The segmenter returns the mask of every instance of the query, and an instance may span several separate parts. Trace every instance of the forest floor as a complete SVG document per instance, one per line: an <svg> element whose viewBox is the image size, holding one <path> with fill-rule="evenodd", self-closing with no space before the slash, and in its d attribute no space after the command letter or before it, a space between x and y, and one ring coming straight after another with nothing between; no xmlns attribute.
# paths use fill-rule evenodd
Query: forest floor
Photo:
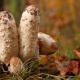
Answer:
<svg viewBox="0 0 80 80"><path fill-rule="evenodd" d="M15 75L12 75L8 73L10 72L1 73L0 76L0 80L80 80L80 61L78 60L69 60L67 59L63 56L52 56L40 55L39 60L39 62L33 59L29 60L28 62L24 63L25 67L26 68L22 70L19 74Z"/></svg>

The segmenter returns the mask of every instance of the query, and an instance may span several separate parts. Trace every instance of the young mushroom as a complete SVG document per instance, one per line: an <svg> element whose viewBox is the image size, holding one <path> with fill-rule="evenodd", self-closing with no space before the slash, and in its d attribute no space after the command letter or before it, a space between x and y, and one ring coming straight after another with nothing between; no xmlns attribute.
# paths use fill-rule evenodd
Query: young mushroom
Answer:
<svg viewBox="0 0 80 80"><path fill-rule="evenodd" d="M12 57L10 60L10 64L8 68L9 72L13 74L18 74L24 67L22 61L21 62L20 58L16 57Z"/></svg>
<svg viewBox="0 0 80 80"><path fill-rule="evenodd" d="M20 56L22 59L22 60L26 61L24 60L30 59L36 57L37 58L39 54L37 42L38 42L38 30L39 20L39 16L38 12L39 14L38 10L39 12L38 7L37 9L35 5L31 5L27 7L23 13L21 19L20 23L19 32L20 36L19 34L20 38Z"/></svg>
<svg viewBox="0 0 80 80"><path fill-rule="evenodd" d="M39 51L40 54L47 55L53 54L55 52L57 52L55 51L59 48L58 47L57 43L50 35L40 32L38 34L38 39Z"/></svg>
<svg viewBox="0 0 80 80"><path fill-rule="evenodd" d="M6 64L9 64L10 58L14 56L17 56L18 54L18 36L16 24L14 19L12 15L12 14L7 11L1 11L0 14L0 61Z"/></svg>

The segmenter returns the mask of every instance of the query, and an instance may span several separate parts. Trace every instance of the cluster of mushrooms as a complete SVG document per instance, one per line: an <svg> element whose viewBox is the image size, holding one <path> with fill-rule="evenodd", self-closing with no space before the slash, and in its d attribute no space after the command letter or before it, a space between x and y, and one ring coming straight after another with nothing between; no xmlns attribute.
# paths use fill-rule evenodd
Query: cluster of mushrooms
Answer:
<svg viewBox="0 0 80 80"><path fill-rule="evenodd" d="M24 69L24 65L23 64L25 61L34 57L38 60L39 54L43 54L48 55L54 53L57 49L58 48L56 42L52 37L47 34L40 32L38 32L38 28L40 20L39 12L38 8L34 5L30 5L23 11L22 16L20 21L20 25L19 28L17 27L13 16L10 12L6 11L0 11L0 64L5 64L7 67L9 72L13 74L17 74L23 67Z"/></svg>

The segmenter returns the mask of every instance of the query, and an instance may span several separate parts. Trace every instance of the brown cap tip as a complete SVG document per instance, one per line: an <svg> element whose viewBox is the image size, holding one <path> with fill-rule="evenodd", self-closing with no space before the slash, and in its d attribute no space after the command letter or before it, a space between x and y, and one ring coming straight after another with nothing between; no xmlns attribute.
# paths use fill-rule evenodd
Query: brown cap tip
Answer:
<svg viewBox="0 0 80 80"><path fill-rule="evenodd" d="M25 0L25 2L27 6L30 5L38 5L40 0Z"/></svg>

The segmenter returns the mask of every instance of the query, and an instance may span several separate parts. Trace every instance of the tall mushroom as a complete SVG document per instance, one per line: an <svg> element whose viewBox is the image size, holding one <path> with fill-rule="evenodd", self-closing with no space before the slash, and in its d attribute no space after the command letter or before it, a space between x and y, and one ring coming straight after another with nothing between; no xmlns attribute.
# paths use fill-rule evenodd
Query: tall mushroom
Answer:
<svg viewBox="0 0 80 80"><path fill-rule="evenodd" d="M18 54L18 36L16 24L14 19L12 15L12 14L7 11L1 11L0 14L0 61L6 64L9 64L9 62L11 58L11 57L19 55Z"/></svg>
<svg viewBox="0 0 80 80"><path fill-rule="evenodd" d="M26 61L24 60L30 59L35 57L36 58L37 58L39 53L38 48L37 41L38 43L38 30L39 20L39 16L38 11L39 11L37 7L35 5L31 5L27 7L23 13L21 18L19 30L20 38L20 56L22 59L22 60Z"/></svg>

